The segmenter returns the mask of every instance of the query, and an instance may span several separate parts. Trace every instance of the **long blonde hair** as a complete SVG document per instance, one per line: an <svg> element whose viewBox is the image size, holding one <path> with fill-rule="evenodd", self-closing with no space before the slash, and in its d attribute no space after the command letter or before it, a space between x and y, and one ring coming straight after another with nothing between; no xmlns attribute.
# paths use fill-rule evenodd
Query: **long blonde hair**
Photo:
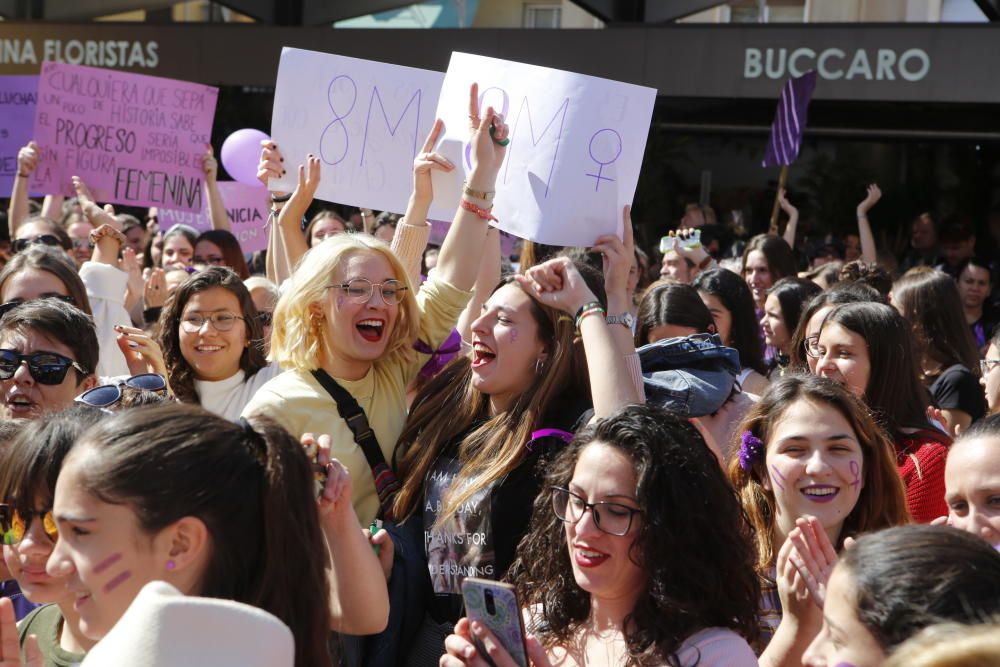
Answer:
<svg viewBox="0 0 1000 667"><path fill-rule="evenodd" d="M532 384L524 390L509 409L488 419L489 397L473 387L471 364L468 357L461 357L453 361L423 388L414 401L409 418L394 452L393 466L403 484L394 504L394 515L403 518L415 512L421 504L425 477L444 448L461 436L457 457L461 463L463 483L454 485L446 494L440 516L443 522L456 513L459 507L479 491L510 473L525 459L532 431L543 426L540 422L555 402L581 391L589 393L586 364L581 345L576 342L573 320L531 298L531 312L538 326L538 337L546 346L548 357Z"/></svg>
<svg viewBox="0 0 1000 667"><path fill-rule="evenodd" d="M385 243L368 234L341 234L329 238L309 250L300 261L275 308L269 360L288 368L312 370L320 367L324 350L332 349L328 328L312 313L312 305L323 302L336 269L353 254L374 253L382 255L389 263L397 280L405 285L396 323L389 335L387 346L382 360L393 362L407 360L414 354L412 346L419 332L419 311L414 294L415 290L402 264Z"/></svg>

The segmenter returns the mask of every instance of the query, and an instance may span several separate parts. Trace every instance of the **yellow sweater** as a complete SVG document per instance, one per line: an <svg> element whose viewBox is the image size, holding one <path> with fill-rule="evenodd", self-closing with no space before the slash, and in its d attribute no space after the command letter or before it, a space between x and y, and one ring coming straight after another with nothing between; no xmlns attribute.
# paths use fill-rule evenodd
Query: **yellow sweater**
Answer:
<svg viewBox="0 0 1000 667"><path fill-rule="evenodd" d="M297 439L307 432L331 435L333 455L349 469L353 485L352 503L362 525L367 526L378 512L379 502L370 468L362 450L355 442L351 431L339 415L334 401L307 370L294 369L283 372L260 388L244 409L243 416L266 415L278 421ZM415 353L409 363L381 361L375 363L364 378L355 381L333 378L354 397L365 412L387 462L391 463L392 453L407 418L406 389L430 355ZM421 288L416 297L420 311L420 338L436 350L454 329L460 314L473 294L431 277Z"/></svg>

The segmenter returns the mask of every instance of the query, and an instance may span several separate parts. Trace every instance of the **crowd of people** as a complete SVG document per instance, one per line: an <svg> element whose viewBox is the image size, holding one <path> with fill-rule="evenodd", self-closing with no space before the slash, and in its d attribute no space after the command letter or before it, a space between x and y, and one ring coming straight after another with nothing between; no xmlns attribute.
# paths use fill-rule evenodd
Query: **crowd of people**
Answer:
<svg viewBox="0 0 1000 667"><path fill-rule="evenodd" d="M868 216L882 195L873 184L858 203L858 233L805 246L796 240L798 212L782 190L785 229L741 239L697 205L649 253L636 245L628 206L621 213L621 234L596 238L590 248L560 248L522 241L515 256L504 256L490 215L510 129L492 108L479 109L474 85L469 106L469 162L461 201L441 246L429 246L433 172L456 168L434 150L443 127L437 121L413 164L413 192L403 216L317 208L314 197L324 167L316 156L291 166L271 140L262 145L258 174L263 183L297 169L296 190L271 193L267 251L246 257L229 227L210 148L202 158L212 231L160 226L155 208L142 220L96 202L83 179L73 177L74 198L29 199L28 182L43 146L23 147L8 211L11 248L0 271L0 501L5 571L0 604L0 665L174 665L187 664L292 666L581 666L784 667L969 666L1000 663L1000 414L1000 348L993 262L976 257L968 228L916 218L909 252L897 262L877 249ZM468 618L462 583L470 577L511 583L523 618L523 648Z"/></svg>

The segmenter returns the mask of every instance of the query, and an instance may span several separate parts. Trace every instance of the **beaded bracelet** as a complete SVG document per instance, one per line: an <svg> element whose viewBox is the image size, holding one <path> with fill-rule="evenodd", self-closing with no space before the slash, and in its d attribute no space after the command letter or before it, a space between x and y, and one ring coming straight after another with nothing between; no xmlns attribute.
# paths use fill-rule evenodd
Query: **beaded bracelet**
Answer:
<svg viewBox="0 0 1000 667"><path fill-rule="evenodd" d="M474 204L463 198L460 201L460 207L475 214L481 219L487 221L499 221L496 217L491 214L491 209L485 209Z"/></svg>
<svg viewBox="0 0 1000 667"><path fill-rule="evenodd" d="M574 319L579 320L582 315L585 311L596 307L601 308L602 307L600 302L595 300L584 304L579 308L574 316Z"/></svg>

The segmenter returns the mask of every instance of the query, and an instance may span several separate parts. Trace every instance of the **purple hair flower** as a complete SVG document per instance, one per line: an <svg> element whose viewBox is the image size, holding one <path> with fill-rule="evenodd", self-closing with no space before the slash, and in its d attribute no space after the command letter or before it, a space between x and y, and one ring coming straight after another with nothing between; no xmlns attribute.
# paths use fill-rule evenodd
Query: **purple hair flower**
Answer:
<svg viewBox="0 0 1000 667"><path fill-rule="evenodd" d="M745 471L750 471L755 463L761 459L765 451L764 444L761 439L757 437L749 430L743 432L741 439L741 444L739 452L739 463L741 468Z"/></svg>

